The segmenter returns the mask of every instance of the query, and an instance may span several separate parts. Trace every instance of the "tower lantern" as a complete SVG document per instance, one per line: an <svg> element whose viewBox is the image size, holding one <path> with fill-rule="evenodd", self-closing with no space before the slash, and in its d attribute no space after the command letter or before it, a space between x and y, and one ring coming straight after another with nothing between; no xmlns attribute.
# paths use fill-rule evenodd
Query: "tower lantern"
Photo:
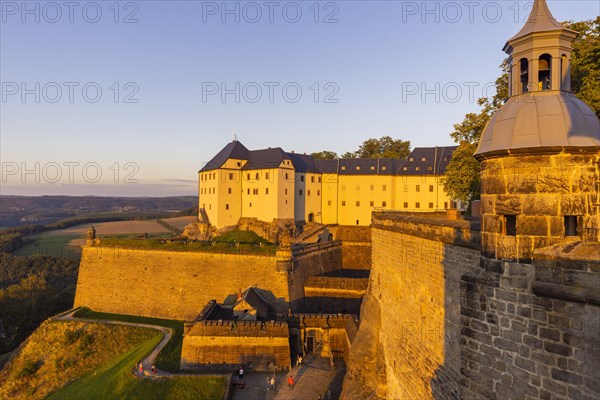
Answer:
<svg viewBox="0 0 600 400"><path fill-rule="evenodd" d="M509 56L509 99L492 117L483 132L475 156L481 162L482 240L482 252L485 257L531 262L536 248L548 246L567 240L598 241L600 236L600 122L594 112L571 92L570 73L572 42L579 34L564 27L551 15L545 0L535 0L530 16L522 29L505 44L504 50Z"/></svg>

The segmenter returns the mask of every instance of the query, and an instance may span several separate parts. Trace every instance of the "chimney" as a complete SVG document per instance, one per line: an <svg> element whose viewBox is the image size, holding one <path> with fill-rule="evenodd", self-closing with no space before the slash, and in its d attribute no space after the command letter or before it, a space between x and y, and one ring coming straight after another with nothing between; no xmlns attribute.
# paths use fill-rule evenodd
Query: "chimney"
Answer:
<svg viewBox="0 0 600 400"><path fill-rule="evenodd" d="M241 300L242 298L242 292L240 287L238 290L237 296L237 300Z"/></svg>

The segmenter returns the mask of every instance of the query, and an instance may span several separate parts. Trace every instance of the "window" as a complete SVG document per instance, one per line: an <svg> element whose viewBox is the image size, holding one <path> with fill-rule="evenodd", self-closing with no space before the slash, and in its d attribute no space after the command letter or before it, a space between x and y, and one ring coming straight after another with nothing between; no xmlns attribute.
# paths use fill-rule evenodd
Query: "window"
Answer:
<svg viewBox="0 0 600 400"><path fill-rule="evenodd" d="M314 183L315 181L315 177L313 176L311 176L311 183Z"/></svg>
<svg viewBox="0 0 600 400"><path fill-rule="evenodd" d="M285 195L289 194L288 193L288 191L287 187L284 191Z"/></svg>
<svg viewBox="0 0 600 400"><path fill-rule="evenodd" d="M309 190L307 190L307 196L310 196L311 195L311 191Z"/></svg>
<svg viewBox="0 0 600 400"><path fill-rule="evenodd" d="M373 191L375 187L374 185L370 185L370 190Z"/></svg>
<svg viewBox="0 0 600 400"><path fill-rule="evenodd" d="M303 182L304 182L304 175L301 175L300 177L300 181Z"/></svg>
<svg viewBox="0 0 600 400"><path fill-rule="evenodd" d="M210 211L212 207L211 206L213 205L209 204L209 209Z"/></svg>
<svg viewBox="0 0 600 400"><path fill-rule="evenodd" d="M356 190L359 191L360 191L360 185L356 185Z"/></svg>
<svg viewBox="0 0 600 400"><path fill-rule="evenodd" d="M266 178L268 181L269 177L269 172L266 172L265 176L265 180Z"/></svg>
<svg viewBox="0 0 600 400"><path fill-rule="evenodd" d="M357 171L361 169L360 166L356 166L356 169Z"/></svg>
<svg viewBox="0 0 600 400"><path fill-rule="evenodd" d="M434 192L434 186L433 185L429 185L429 192Z"/></svg>
<svg viewBox="0 0 600 400"><path fill-rule="evenodd" d="M299 191L299 195L302 196L303 192L301 188Z"/></svg>
<svg viewBox="0 0 600 400"><path fill-rule="evenodd" d="M373 207L374 207L374 201L370 201L370 206Z"/></svg>
<svg viewBox="0 0 600 400"><path fill-rule="evenodd" d="M269 190L267 187L265 190L265 194L268 195L269 194Z"/></svg>
<svg viewBox="0 0 600 400"><path fill-rule="evenodd" d="M406 184L404 186L404 192L408 192L409 190L409 186L410 185Z"/></svg>
<svg viewBox="0 0 600 400"><path fill-rule="evenodd" d="M370 168L371 170L375 170L375 166L371 166Z"/></svg>
<svg viewBox="0 0 600 400"><path fill-rule="evenodd" d="M408 208L408 202L404 202L403 204L404 208Z"/></svg>
<svg viewBox="0 0 600 400"><path fill-rule="evenodd" d="M505 218L504 234L508 236L516 236L516 215L505 215L504 220Z"/></svg>
<svg viewBox="0 0 600 400"><path fill-rule="evenodd" d="M448 202L444 202L444 209L448 209Z"/></svg>
<svg viewBox="0 0 600 400"><path fill-rule="evenodd" d="M359 207L360 207L360 201L356 201L356 206Z"/></svg>
<svg viewBox="0 0 600 400"><path fill-rule="evenodd" d="M249 205L250 209L252 207L252 203L250 201Z"/></svg>
<svg viewBox="0 0 600 400"><path fill-rule="evenodd" d="M289 177L288 173L285 173L285 178L286 180L290 178Z"/></svg>
<svg viewBox="0 0 600 400"><path fill-rule="evenodd" d="M420 192L420 185L416 185L416 192Z"/></svg>
<svg viewBox="0 0 600 400"><path fill-rule="evenodd" d="M433 170L432 169L432 167L430 166L426 169L429 171Z"/></svg>
<svg viewBox="0 0 600 400"><path fill-rule="evenodd" d="M432 209L434 208L434 203L432 202L429 203L429 208Z"/></svg>
<svg viewBox="0 0 600 400"><path fill-rule="evenodd" d="M426 158L424 157L422 157L421 160L422 162L426 162Z"/></svg>
<svg viewBox="0 0 600 400"><path fill-rule="evenodd" d="M332 205L332 201L330 199L327 203L328 206L331 206Z"/></svg>
<svg viewBox="0 0 600 400"><path fill-rule="evenodd" d="M225 209L228 210L229 210L229 204L225 204Z"/></svg>
<svg viewBox="0 0 600 400"><path fill-rule="evenodd" d="M382 191L386 191L387 189L387 185L383 184L385 185L382 185Z"/></svg>
<svg viewBox="0 0 600 400"><path fill-rule="evenodd" d="M344 164L341 168L342 170L346 170L346 166Z"/></svg>
<svg viewBox="0 0 600 400"><path fill-rule="evenodd" d="M317 196L320 196L320 190L317 190Z"/></svg>
<svg viewBox="0 0 600 400"><path fill-rule="evenodd" d="M346 190L346 186L344 185L342 185L341 188L341 190Z"/></svg>
<svg viewBox="0 0 600 400"><path fill-rule="evenodd" d="M288 204L288 200L285 200L285 204Z"/></svg>
<svg viewBox="0 0 600 400"><path fill-rule="evenodd" d="M250 195L250 188L247 189L247 194Z"/></svg>
<svg viewBox="0 0 600 400"><path fill-rule="evenodd" d="M386 201L383 201L382 203L382 207L386 207L387 205Z"/></svg>
<svg viewBox="0 0 600 400"><path fill-rule="evenodd" d="M259 193L259 189L257 188L255 189L253 189L253 193L254 195L258 195Z"/></svg>
<svg viewBox="0 0 600 400"><path fill-rule="evenodd" d="M228 188L228 194L232 194L232 189L230 188Z"/></svg>
<svg viewBox="0 0 600 400"><path fill-rule="evenodd" d="M577 229L577 216L565 216L564 219L565 235L566 237L573 236L578 236Z"/></svg>
<svg viewBox="0 0 600 400"><path fill-rule="evenodd" d="M234 174L233 173L229 173L229 180L233 180L234 178Z"/></svg>
<svg viewBox="0 0 600 400"><path fill-rule="evenodd" d="M318 183L321 183L321 177L318 177Z"/></svg>
<svg viewBox="0 0 600 400"><path fill-rule="evenodd" d="M241 166L241 162L236 162L236 166L239 167Z"/></svg>
<svg viewBox="0 0 600 400"><path fill-rule="evenodd" d="M420 202L416 202L415 207L417 209L421 208L420 207Z"/></svg>
<svg viewBox="0 0 600 400"><path fill-rule="evenodd" d="M345 206L346 204L345 200L344 202L343 200L341 203L342 206Z"/></svg>
<svg viewBox="0 0 600 400"><path fill-rule="evenodd" d="M403 171L408 171L408 167L404 166L403 169Z"/></svg>
<svg viewBox="0 0 600 400"><path fill-rule="evenodd" d="M247 177L248 182L251 178L250 177L250 173L249 174L248 172Z"/></svg>
<svg viewBox="0 0 600 400"><path fill-rule="evenodd" d="M255 175L255 179L258 180L259 180L259 173L256 173Z"/></svg>
<svg viewBox="0 0 600 400"><path fill-rule="evenodd" d="M414 161L414 158L411 157L410 159L409 157L409 161L412 162Z"/></svg>
<svg viewBox="0 0 600 400"><path fill-rule="evenodd" d="M385 166L383 166L381 167L382 171L386 171L387 167Z"/></svg>
<svg viewBox="0 0 600 400"><path fill-rule="evenodd" d="M420 167L418 165L415 169L416 171L420 171Z"/></svg>

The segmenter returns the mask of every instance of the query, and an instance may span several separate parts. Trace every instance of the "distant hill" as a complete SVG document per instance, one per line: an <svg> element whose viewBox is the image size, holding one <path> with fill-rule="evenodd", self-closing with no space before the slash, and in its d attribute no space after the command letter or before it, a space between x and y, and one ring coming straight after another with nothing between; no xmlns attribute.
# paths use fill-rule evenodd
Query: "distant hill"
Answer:
<svg viewBox="0 0 600 400"><path fill-rule="evenodd" d="M84 216L93 216L101 214L121 214L125 217L129 214L134 214L164 212L178 212L196 207L198 200L196 196L161 197L106 197L84 196L41 196L37 197L2 195L0 199L0 228L28 225L47 225L65 219Z"/></svg>

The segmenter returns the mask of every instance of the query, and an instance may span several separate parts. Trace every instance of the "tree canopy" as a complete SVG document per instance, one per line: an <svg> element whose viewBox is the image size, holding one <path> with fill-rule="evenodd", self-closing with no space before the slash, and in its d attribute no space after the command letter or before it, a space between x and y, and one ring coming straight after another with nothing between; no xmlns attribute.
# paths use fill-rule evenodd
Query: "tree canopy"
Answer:
<svg viewBox="0 0 600 400"><path fill-rule="evenodd" d="M406 158L410 153L410 141L404 141L400 139L394 139L389 136L384 136L379 139L371 138L364 141L356 152L344 154L343 158Z"/></svg>
<svg viewBox="0 0 600 400"><path fill-rule="evenodd" d="M337 153L332 151L322 151L320 152L316 152L311 154L311 156L315 159L337 159L339 158Z"/></svg>

